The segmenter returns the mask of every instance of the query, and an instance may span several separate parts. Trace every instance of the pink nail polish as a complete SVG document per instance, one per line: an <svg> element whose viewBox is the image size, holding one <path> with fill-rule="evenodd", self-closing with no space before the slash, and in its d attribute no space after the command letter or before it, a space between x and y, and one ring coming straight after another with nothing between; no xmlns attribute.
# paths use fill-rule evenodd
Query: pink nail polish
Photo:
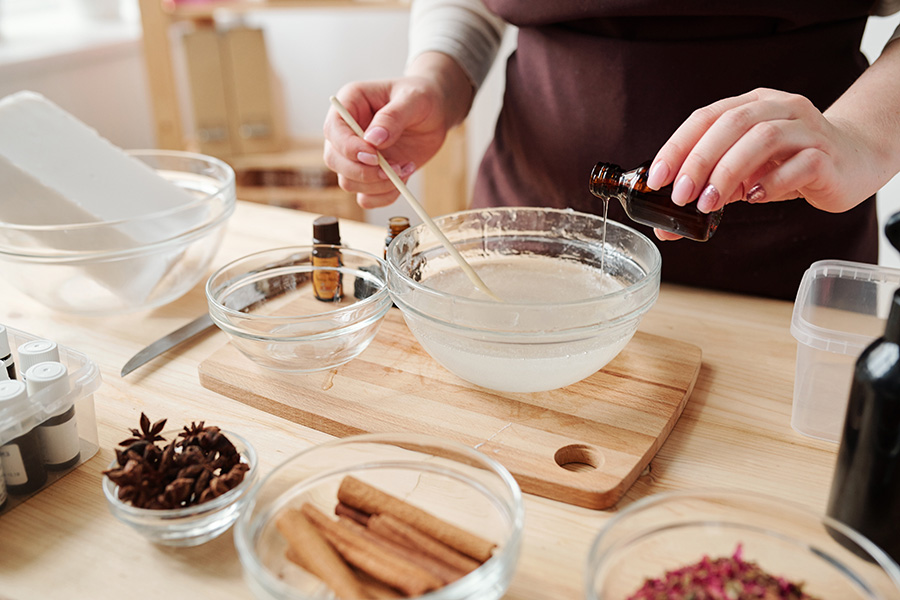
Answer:
<svg viewBox="0 0 900 600"><path fill-rule="evenodd" d="M657 190L663 186L665 180L668 176L669 172L668 164L664 161L660 160L652 164L648 172L647 185L652 189Z"/></svg>
<svg viewBox="0 0 900 600"><path fill-rule="evenodd" d="M692 198L694 188L694 184L690 177L686 175L682 175L674 184L672 194L672 200L676 205L683 206L687 204Z"/></svg>
<svg viewBox="0 0 900 600"><path fill-rule="evenodd" d="M389 135L388 131L382 127L377 126L367 131L366 131L363 139L372 144L378 146L383 143L388 139Z"/></svg>
<svg viewBox="0 0 900 600"><path fill-rule="evenodd" d="M357 160L361 163L370 166L378 166L378 160L376 155L371 153L365 152L358 152L357 156Z"/></svg>
<svg viewBox="0 0 900 600"><path fill-rule="evenodd" d="M746 200L750 203L757 203L763 201L766 197L767 194L765 189L760 184L756 184L749 190L746 196Z"/></svg>
<svg viewBox="0 0 900 600"><path fill-rule="evenodd" d="M717 208L720 200L720 194L716 187L709 183L704 189L698 200L697 206L698 210L704 213L714 212Z"/></svg>

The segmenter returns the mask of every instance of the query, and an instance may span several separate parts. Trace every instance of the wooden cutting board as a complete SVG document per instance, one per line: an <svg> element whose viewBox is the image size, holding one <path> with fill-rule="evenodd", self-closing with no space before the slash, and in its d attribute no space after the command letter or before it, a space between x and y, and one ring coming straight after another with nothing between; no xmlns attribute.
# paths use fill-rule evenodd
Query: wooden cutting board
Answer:
<svg viewBox="0 0 900 600"><path fill-rule="evenodd" d="M682 412L696 380L701 362L701 350L694 345L638 331L623 351L610 364L587 379L557 391L533 393L507 393L488 391L458 378L436 363L413 338L398 310L391 309L373 343L359 357L335 370L310 374L280 373L256 365L228 343L199 366L200 382L204 387L281 417L339 437L368 432L410 431L456 440L477 449L500 462L515 476L523 491L588 508L602 509L615 505L655 455Z"/></svg>

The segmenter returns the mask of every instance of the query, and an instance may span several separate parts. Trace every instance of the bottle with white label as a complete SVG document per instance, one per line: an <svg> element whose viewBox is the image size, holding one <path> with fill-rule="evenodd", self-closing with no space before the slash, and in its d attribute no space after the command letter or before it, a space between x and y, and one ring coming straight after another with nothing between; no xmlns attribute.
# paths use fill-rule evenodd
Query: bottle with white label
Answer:
<svg viewBox="0 0 900 600"><path fill-rule="evenodd" d="M23 495L32 493L38 490L47 482L47 471L42 458L42 453L37 428L34 428L28 432L0 446L0 461L8 493L15 495ZM0 381L0 413L9 410L15 410L28 401L26 386L22 381L16 380Z"/></svg>
<svg viewBox="0 0 900 600"><path fill-rule="evenodd" d="M60 361L60 356L58 346L55 342L49 340L39 339L21 344L18 348L19 372L23 379L27 379L27 371L32 366L39 363L49 361Z"/></svg>
<svg viewBox="0 0 900 600"><path fill-rule="evenodd" d="M36 427L40 441L45 465L49 470L64 470L76 465L80 457L80 446L75 409L73 402ZM66 396L71 390L66 366L56 361L45 361L29 367L24 376L29 396L33 397L42 392L53 400Z"/></svg>

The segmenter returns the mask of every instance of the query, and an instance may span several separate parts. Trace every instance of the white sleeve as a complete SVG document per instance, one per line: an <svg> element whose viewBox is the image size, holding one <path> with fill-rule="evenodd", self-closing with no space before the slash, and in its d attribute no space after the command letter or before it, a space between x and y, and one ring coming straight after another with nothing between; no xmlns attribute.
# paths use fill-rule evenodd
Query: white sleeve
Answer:
<svg viewBox="0 0 900 600"><path fill-rule="evenodd" d="M501 42L506 23L487 9L480 0L413 0L410 18L408 64L420 54L427 51L437 51L448 55L457 61L468 76L476 89L480 86L490 69Z"/></svg>
<svg viewBox="0 0 900 600"><path fill-rule="evenodd" d="M900 0L879 0L875 6L872 14L878 16L887 16L892 15L900 11ZM898 25L894 32L888 40L887 44L894 40L900 38L900 25Z"/></svg>

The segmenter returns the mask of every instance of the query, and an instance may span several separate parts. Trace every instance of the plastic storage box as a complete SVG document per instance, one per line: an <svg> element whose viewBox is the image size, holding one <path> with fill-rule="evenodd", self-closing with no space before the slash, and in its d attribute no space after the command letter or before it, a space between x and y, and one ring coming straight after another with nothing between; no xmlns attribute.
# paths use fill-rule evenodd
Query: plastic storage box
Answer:
<svg viewBox="0 0 900 600"><path fill-rule="evenodd" d="M61 478L95 455L99 448L93 394L102 382L97 365L84 354L58 344L59 362L66 366L67 392L60 394L57 387L46 388L28 396L27 402L4 407L0 402L0 470L0 515ZM74 408L75 428L77 432L77 456L66 463L45 468L46 479L42 477L29 483L23 473L25 463L34 464L39 461L46 465L49 452L47 448L39 445L19 443L23 439L47 439L47 437L29 435L40 426L50 428L63 416L67 419L71 418L70 408ZM6 326L0 334L7 336L18 379L23 378L18 368L21 364L18 349L24 343L45 339Z"/></svg>
<svg viewBox="0 0 900 600"><path fill-rule="evenodd" d="M834 442L840 441L856 359L871 342L882 335L894 291L900 286L900 269L836 260L824 260L813 263L805 273L800 285L793 309L791 332L798 342L791 425L796 431L808 436Z"/></svg>

